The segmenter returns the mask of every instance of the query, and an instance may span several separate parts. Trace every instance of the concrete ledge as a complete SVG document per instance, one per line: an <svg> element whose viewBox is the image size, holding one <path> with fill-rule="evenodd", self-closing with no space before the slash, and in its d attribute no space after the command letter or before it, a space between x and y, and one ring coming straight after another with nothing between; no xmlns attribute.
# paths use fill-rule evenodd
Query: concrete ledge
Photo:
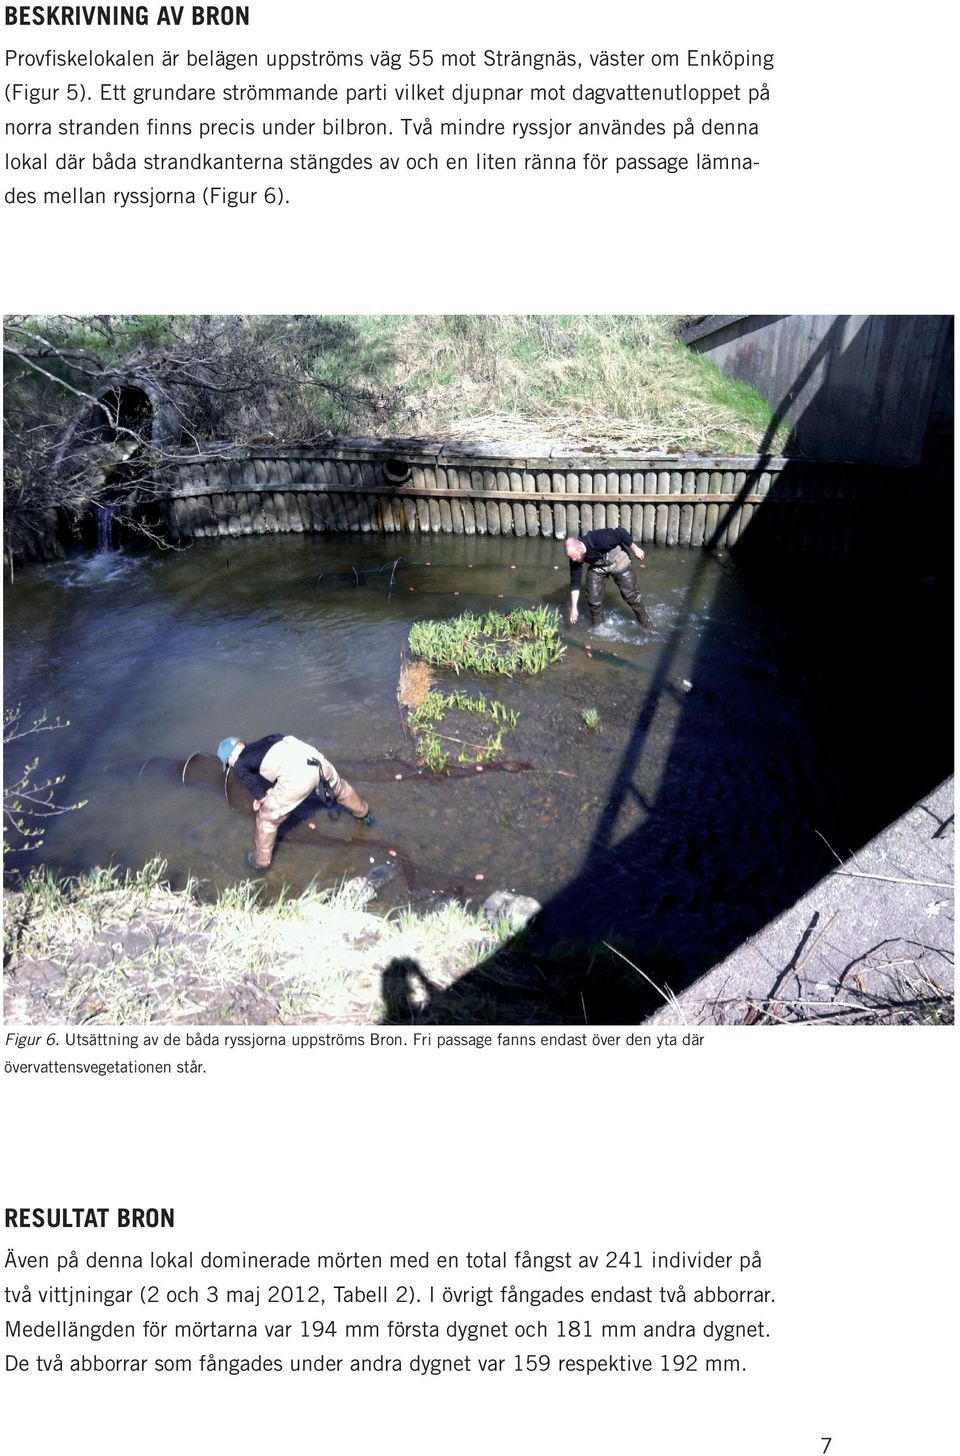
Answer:
<svg viewBox="0 0 960 1456"><path fill-rule="evenodd" d="M829 1021L830 1025L911 1020L910 1003L953 994L954 785L952 776L783 913L680 995L676 1006L665 1006L650 1019L655 1023L754 1025ZM918 1007L921 1020L939 1018Z"/></svg>
<svg viewBox="0 0 960 1456"><path fill-rule="evenodd" d="M807 468L816 472L847 471L852 466L860 472L898 471L904 475L905 467L870 464L841 459L811 459L798 454L790 457L769 454L725 455L714 453L636 453L595 449L572 451L569 446L544 441L538 449L527 442L478 443L411 437L380 438L339 436L313 444L280 443L261 439L245 443L217 442L195 452L167 453L164 463L186 466L212 461L246 459L398 459L411 463L435 464L481 462L485 465L519 469L547 468L649 470L686 470L779 471L789 468Z"/></svg>

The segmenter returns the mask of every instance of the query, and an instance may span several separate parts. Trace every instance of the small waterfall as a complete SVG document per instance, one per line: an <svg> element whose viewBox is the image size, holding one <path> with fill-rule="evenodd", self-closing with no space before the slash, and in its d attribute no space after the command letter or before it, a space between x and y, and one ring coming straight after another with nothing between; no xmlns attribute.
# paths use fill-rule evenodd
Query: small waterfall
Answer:
<svg viewBox="0 0 960 1456"><path fill-rule="evenodd" d="M94 514L97 533L96 544L98 554L113 551L113 522L116 511L116 503L94 503Z"/></svg>

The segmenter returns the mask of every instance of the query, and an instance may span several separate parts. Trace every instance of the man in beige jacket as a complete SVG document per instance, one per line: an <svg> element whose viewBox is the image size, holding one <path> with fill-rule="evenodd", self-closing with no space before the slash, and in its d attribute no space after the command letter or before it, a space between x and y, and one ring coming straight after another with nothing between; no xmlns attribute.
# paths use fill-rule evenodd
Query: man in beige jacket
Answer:
<svg viewBox="0 0 960 1456"><path fill-rule="evenodd" d="M272 734L248 744L236 737L223 738L218 748L218 755L226 771L231 769L253 796L255 816L255 850L247 859L249 867L263 874L270 866L280 824L310 796L319 793L340 805L362 823L373 824L369 806L315 747L291 735Z"/></svg>

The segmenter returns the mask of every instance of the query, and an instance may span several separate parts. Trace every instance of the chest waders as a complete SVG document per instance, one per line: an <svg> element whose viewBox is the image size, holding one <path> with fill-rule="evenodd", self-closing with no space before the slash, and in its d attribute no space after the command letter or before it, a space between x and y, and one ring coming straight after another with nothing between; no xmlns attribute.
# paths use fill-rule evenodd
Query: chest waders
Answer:
<svg viewBox="0 0 960 1456"><path fill-rule="evenodd" d="M613 579L623 600L630 608L641 626L651 629L654 625L645 608L630 557L622 547L618 546L605 553L599 562L591 564L587 567L586 593L592 626L599 626L604 617L603 596L608 577Z"/></svg>
<svg viewBox="0 0 960 1456"><path fill-rule="evenodd" d="M255 821L255 841L253 867L259 870L266 870L271 864L280 825L284 822L299 804L278 812L272 805L268 808L261 799L261 808L257 811ZM320 760L316 757L304 759L305 764L317 771L317 787L304 795L298 802L302 803L313 794L317 794L322 800L324 807L336 806L337 801L332 789L322 772Z"/></svg>
<svg viewBox="0 0 960 1456"><path fill-rule="evenodd" d="M318 772L318 787L317 792L323 802L323 807L329 809L337 806L337 800L328 781L323 775L321 763L318 758L308 758L307 762L308 766L316 767Z"/></svg>

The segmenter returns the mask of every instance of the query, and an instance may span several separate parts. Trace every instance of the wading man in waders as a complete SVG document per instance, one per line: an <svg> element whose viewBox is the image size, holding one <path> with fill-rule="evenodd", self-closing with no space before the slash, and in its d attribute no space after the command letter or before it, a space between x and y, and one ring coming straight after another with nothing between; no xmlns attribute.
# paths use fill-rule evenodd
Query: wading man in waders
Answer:
<svg viewBox="0 0 960 1456"><path fill-rule="evenodd" d="M607 579L612 578L624 600L634 613L639 624L648 629L654 625L644 607L630 555L641 561L645 554L624 528L588 530L582 537L568 537L565 541L565 553L570 561L570 599L569 620L572 626L578 619L578 606L583 564L587 566L586 592L592 625L597 627L603 620L603 597Z"/></svg>
<svg viewBox="0 0 960 1456"><path fill-rule="evenodd" d="M265 873L270 867L280 824L310 796L319 793L349 811L355 819L370 826L373 822L368 805L317 749L293 736L273 734L248 744L236 737L225 737L216 750L225 770L232 769L253 796L255 816L255 850L244 859L248 867L259 873Z"/></svg>

